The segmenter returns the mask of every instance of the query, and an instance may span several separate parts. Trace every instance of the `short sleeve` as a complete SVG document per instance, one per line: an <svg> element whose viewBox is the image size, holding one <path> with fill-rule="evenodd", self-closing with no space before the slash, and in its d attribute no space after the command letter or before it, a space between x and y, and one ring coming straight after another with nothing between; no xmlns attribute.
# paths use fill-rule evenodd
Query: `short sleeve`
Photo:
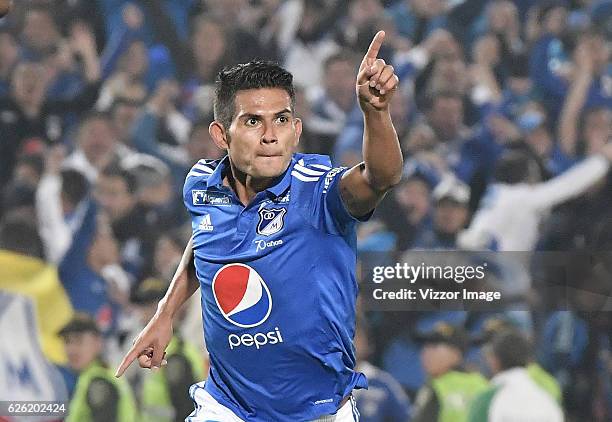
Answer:
<svg viewBox="0 0 612 422"><path fill-rule="evenodd" d="M320 178L314 190L313 209L315 220L319 222L324 229L332 234L345 235L351 232L358 221L367 221L370 217L372 213L359 218L352 216L346 207L340 193L340 182L345 172L350 169L346 167L337 167L329 170Z"/></svg>
<svg viewBox="0 0 612 422"><path fill-rule="evenodd" d="M191 212L194 210L194 203L198 198L192 191L200 181L204 183L212 174L219 163L219 160L211 160L201 159L191 169L187 175L183 186L183 190L182 194L184 206Z"/></svg>

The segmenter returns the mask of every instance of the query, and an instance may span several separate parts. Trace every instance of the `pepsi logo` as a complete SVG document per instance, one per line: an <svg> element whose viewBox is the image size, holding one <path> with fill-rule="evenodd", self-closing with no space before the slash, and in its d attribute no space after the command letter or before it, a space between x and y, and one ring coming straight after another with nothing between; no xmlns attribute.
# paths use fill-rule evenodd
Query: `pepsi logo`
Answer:
<svg viewBox="0 0 612 422"><path fill-rule="evenodd" d="M245 328L255 327L267 320L272 308L272 298L268 287L256 270L247 265L238 263L224 265L213 277L212 290L217 305L223 316L234 325Z"/></svg>

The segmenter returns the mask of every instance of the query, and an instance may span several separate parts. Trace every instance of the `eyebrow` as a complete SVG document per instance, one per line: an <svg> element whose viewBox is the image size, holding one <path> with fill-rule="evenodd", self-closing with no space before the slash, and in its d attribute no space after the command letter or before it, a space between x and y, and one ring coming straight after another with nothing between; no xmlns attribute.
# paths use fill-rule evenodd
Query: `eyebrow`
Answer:
<svg viewBox="0 0 612 422"><path fill-rule="evenodd" d="M245 119L254 118L258 118L258 119L262 117L262 115L253 113L244 113L238 116L239 119L247 118ZM276 117L287 113L291 114L293 112L288 108L286 108L276 113L273 115Z"/></svg>

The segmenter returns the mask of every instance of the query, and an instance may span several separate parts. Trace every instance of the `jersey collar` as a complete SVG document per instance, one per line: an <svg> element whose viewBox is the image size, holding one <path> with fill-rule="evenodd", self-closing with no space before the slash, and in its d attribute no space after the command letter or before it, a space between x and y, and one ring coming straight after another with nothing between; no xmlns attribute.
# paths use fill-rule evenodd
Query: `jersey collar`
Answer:
<svg viewBox="0 0 612 422"><path fill-rule="evenodd" d="M276 198L286 192L290 185L291 181L291 170L296 161L294 156L293 156L286 171L282 175L277 178L277 182L265 190L272 193ZM206 188L215 187L219 187L223 185L223 176L226 170L229 170L229 157L227 154L219 163L213 172L206 181Z"/></svg>

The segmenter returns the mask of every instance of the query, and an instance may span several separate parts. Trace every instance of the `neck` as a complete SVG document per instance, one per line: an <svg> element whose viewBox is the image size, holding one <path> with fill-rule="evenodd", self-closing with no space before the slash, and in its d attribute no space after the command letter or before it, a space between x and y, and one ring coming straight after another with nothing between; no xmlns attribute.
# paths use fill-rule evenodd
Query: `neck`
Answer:
<svg viewBox="0 0 612 422"><path fill-rule="evenodd" d="M272 185L274 181L274 178L257 179L238 170L234 165L230 163L231 172L230 170L223 180L223 183L227 186L231 187L234 191L243 205L248 205L253 199L257 193L264 190Z"/></svg>

